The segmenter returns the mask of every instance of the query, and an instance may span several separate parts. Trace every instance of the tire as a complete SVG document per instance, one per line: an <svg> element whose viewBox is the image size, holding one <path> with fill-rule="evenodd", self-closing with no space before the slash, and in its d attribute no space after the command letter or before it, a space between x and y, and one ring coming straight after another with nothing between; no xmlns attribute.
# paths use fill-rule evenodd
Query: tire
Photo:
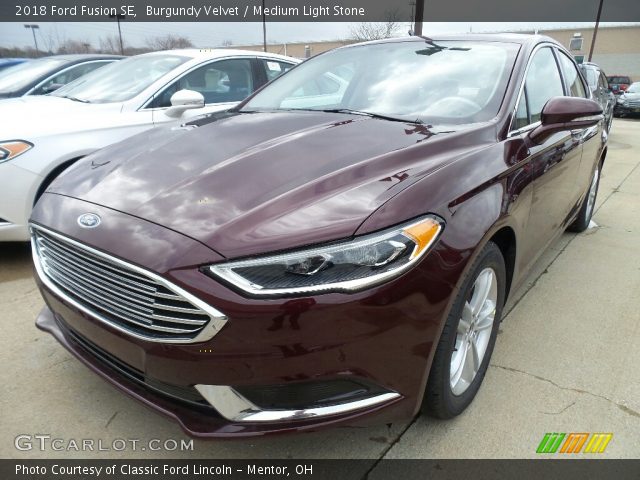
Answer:
<svg viewBox="0 0 640 480"><path fill-rule="evenodd" d="M579 233L585 231L588 227L592 217L595 205L599 183L602 164L600 162L593 172L592 178L576 219L574 221L568 228L569 231Z"/></svg>
<svg viewBox="0 0 640 480"><path fill-rule="evenodd" d="M496 244L489 242L480 253L462 283L458 294L451 308L436 350L427 385L422 408L424 412L433 417L444 419L452 418L463 412L472 401L480 387L489 364L500 323L505 296L506 272L504 259ZM483 287L490 277L493 284L487 290L487 300L491 300L493 304L485 302L480 304L476 301L482 298ZM472 314L471 305L485 307L480 309L477 316ZM477 355L473 355L472 342ZM475 332L469 337L469 331Z"/></svg>

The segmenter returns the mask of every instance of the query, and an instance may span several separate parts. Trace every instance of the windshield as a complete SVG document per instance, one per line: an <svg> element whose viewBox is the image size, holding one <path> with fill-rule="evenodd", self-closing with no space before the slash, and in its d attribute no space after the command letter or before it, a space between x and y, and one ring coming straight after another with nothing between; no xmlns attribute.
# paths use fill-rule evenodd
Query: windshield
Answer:
<svg viewBox="0 0 640 480"><path fill-rule="evenodd" d="M57 70L67 62L66 60L53 58L43 58L16 65L0 73L0 93L14 92L28 86L33 82L37 81L39 78Z"/></svg>
<svg viewBox="0 0 640 480"><path fill-rule="evenodd" d="M183 56L150 54L152 55L141 55L113 63L80 78L55 91L50 95L68 98L89 103L105 103L125 101L134 97L164 75L190 59Z"/></svg>
<svg viewBox="0 0 640 480"><path fill-rule="evenodd" d="M628 93L640 93L640 83L635 83L631 85L630 85L628 89L625 91Z"/></svg>
<svg viewBox="0 0 640 480"><path fill-rule="evenodd" d="M612 77L607 77L609 83L618 84L628 84L631 82L630 81L629 77L621 76L610 76Z"/></svg>
<svg viewBox="0 0 640 480"><path fill-rule="evenodd" d="M447 41L437 42L406 41L364 45L339 49L308 60L267 86L242 107L242 111L279 110L349 110L362 114L372 114L402 121L458 124L489 120L496 115L500 107L511 70L519 46L507 43Z"/></svg>

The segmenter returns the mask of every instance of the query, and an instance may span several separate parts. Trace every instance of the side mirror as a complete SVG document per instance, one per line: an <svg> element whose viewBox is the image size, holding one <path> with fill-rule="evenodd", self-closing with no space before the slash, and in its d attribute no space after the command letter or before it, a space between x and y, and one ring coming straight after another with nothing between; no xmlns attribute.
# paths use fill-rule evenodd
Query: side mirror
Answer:
<svg viewBox="0 0 640 480"><path fill-rule="evenodd" d="M187 110L201 108L205 106L205 99L201 93L191 90L184 89L178 91L172 95L170 101L172 106L165 111L166 115L173 118L178 118Z"/></svg>
<svg viewBox="0 0 640 480"><path fill-rule="evenodd" d="M598 103L590 99L574 97L554 97L545 104L541 113L541 125L531 131L528 137L531 142L536 145L541 144L552 135L559 132L582 128L587 128L598 124L603 118L602 109Z"/></svg>

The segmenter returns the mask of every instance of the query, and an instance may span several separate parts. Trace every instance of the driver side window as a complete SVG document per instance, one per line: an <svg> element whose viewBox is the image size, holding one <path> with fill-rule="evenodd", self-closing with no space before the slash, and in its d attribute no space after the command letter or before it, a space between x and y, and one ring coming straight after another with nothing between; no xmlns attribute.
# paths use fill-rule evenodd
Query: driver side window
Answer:
<svg viewBox="0 0 640 480"><path fill-rule="evenodd" d="M178 91L186 89L199 92L203 95L206 104L234 102L241 101L254 91L251 59L246 59L237 59L221 60L204 65L193 70L174 82L157 94L147 108L162 108L171 106L170 97Z"/></svg>
<svg viewBox="0 0 640 480"><path fill-rule="evenodd" d="M530 124L535 123L541 120L541 113L544 106L552 97L560 96L564 96L564 90L562 81L554 55L550 47L545 47L536 52L530 64L525 81L525 87L518 106L512 129L516 130Z"/></svg>

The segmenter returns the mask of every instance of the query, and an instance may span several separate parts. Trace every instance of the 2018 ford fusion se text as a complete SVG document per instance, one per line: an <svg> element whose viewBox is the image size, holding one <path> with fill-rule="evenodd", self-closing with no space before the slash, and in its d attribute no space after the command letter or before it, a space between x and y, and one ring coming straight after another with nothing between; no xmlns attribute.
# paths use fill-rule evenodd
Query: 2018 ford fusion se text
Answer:
<svg viewBox="0 0 640 480"><path fill-rule="evenodd" d="M150 130L85 158L52 183L35 207L30 224L38 282L47 305L37 320L38 327L49 332L86 365L125 392L177 421L192 436L227 437L314 429L325 426L389 422L414 416L421 408L442 419L458 415L470 404L480 387L492 353L504 303L545 248L567 228L582 232L590 222L607 147L601 112L567 50L546 37L518 35L469 35L397 39L344 47L308 60L291 70L231 110L202 117L178 127Z"/></svg>

